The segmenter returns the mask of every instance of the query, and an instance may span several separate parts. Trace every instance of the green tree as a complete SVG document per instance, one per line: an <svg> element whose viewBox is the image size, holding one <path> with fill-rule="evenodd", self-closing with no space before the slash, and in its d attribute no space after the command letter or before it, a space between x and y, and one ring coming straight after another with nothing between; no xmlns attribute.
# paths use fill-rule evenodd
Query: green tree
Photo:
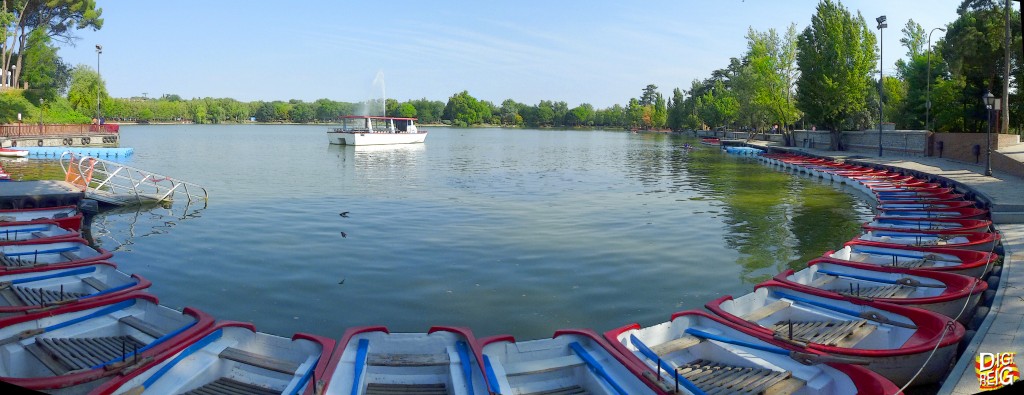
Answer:
<svg viewBox="0 0 1024 395"><path fill-rule="evenodd" d="M417 115L417 109L412 103L406 102L399 105L396 114L398 117L411 118L415 118Z"/></svg>
<svg viewBox="0 0 1024 395"><path fill-rule="evenodd" d="M301 123L308 123L314 120L316 114L314 108L311 104L303 102L299 102L293 105L289 115L292 122Z"/></svg>
<svg viewBox="0 0 1024 395"><path fill-rule="evenodd" d="M568 126L589 126L593 125L593 120L594 110L593 106L587 103L583 103L569 111L567 115L567 120Z"/></svg>
<svg viewBox="0 0 1024 395"><path fill-rule="evenodd" d="M14 86L21 85L21 74L23 70L25 51L29 46L29 36L39 31L43 34L60 42L72 43L78 38L73 34L77 30L88 28L99 30L103 25L102 9L96 7L96 0L5 0L0 3L0 79L5 79L12 65L16 66L12 80Z"/></svg>
<svg viewBox="0 0 1024 395"><path fill-rule="evenodd" d="M104 83L96 71L85 65L79 65L71 72L71 82L68 92L68 99L72 107L77 111L83 115L95 117L97 110L97 92L99 92L100 101L109 96Z"/></svg>
<svg viewBox="0 0 1024 395"><path fill-rule="evenodd" d="M807 120L832 132L832 150L838 150L841 129L855 125L857 115L866 111L868 97L873 85L871 73L876 62L875 36L868 28L860 13L855 17L839 3L828 0L819 3L810 24L799 37L797 61L801 73L797 83L797 107L806 114Z"/></svg>
<svg viewBox="0 0 1024 395"><path fill-rule="evenodd" d="M51 39L41 30L37 30L29 35L29 46L25 49L24 62L24 73L21 78L30 87L25 93L28 100L35 103L41 98L47 101L52 101L63 91L67 91L68 80L70 76L70 71L67 66L57 54L57 48L51 45Z"/></svg>

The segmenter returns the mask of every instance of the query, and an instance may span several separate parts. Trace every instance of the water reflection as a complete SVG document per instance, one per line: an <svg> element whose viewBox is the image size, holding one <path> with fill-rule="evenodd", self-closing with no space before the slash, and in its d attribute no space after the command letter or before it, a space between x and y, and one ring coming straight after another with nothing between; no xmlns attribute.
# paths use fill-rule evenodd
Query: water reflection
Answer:
<svg viewBox="0 0 1024 395"><path fill-rule="evenodd" d="M84 232L84 236L95 246L114 252L125 252L130 251L137 238L166 234L181 222L202 217L201 212L207 208L207 201L185 201L168 204L151 204L117 207L104 210L93 219L90 230Z"/></svg>

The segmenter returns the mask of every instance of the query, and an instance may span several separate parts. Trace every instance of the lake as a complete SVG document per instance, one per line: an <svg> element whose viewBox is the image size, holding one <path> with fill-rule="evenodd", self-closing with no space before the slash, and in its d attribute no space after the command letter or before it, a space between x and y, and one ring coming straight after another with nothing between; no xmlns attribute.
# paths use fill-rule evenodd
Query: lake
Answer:
<svg viewBox="0 0 1024 395"><path fill-rule="evenodd" d="M155 283L150 290L171 308L196 307L222 319L252 321L260 331L286 336L299 331L339 338L347 326L386 325L393 331L425 332L432 325L468 326L479 336L507 333L522 339L549 337L557 328L584 327L603 331L634 322L647 326L667 320L672 312L699 307L718 296L751 292L753 285L789 268L799 269L809 260L853 238L872 213L866 198L845 187L773 170L751 158L730 156L709 148L685 149L696 140L678 136L602 131L471 128L432 128L425 144L381 147L329 146L323 126L250 125L151 125L121 127L122 146L136 149L127 165L203 185L210 193L209 203L112 210L97 216L92 234L98 244L112 251L121 270L142 275ZM15 178L56 178L54 160L4 163Z"/></svg>

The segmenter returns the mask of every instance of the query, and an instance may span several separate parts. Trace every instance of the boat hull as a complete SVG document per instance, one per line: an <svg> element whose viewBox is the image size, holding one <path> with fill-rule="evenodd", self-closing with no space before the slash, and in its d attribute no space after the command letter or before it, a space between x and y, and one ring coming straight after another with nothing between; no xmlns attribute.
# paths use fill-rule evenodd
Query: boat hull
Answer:
<svg viewBox="0 0 1024 395"><path fill-rule="evenodd" d="M350 132L338 132L332 131L327 133L329 143L336 145L382 145L423 143L428 133L429 132L407 133L380 133Z"/></svg>
<svg viewBox="0 0 1024 395"><path fill-rule="evenodd" d="M63 228L54 220L47 219L47 220L22 221L12 222L0 222L0 245L24 241L32 241L49 242L79 237L79 232Z"/></svg>
<svg viewBox="0 0 1024 395"><path fill-rule="evenodd" d="M67 229L76 231L80 230L83 218L76 206L63 206L59 207L38 208L26 209L6 209L0 210L0 222L5 222L43 220L47 219L56 221L60 227Z"/></svg>
<svg viewBox="0 0 1024 395"><path fill-rule="evenodd" d="M846 243L841 250L825 252L822 257L863 265L910 268L917 270L949 272L977 278L982 278L1000 257L996 254L970 250L944 249L926 249L908 246L872 247L856 241Z"/></svg>

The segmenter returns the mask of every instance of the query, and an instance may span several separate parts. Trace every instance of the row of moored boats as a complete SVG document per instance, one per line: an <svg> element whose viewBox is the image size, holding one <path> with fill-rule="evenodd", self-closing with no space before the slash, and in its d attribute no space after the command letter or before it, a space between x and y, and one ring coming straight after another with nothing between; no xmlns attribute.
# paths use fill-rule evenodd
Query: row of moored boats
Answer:
<svg viewBox="0 0 1024 395"><path fill-rule="evenodd" d="M349 327L338 340L302 333L286 338L259 332L249 323L217 320L194 307L178 311L160 305L156 296L143 292L151 283L142 277L119 272L108 252L90 247L78 234L82 216L72 207L0 211L0 380L51 393L358 394L672 394L680 393L893 394L904 384L923 385L942 380L967 332L964 325L989 286L982 280L999 258L992 252L999 240L984 212L947 187L888 172L791 155L761 155L764 161L857 185L878 199L879 215L864 226L865 234L809 263L806 269L783 272L741 297L724 296L706 304L707 309L676 312L665 322L647 327L631 324L599 334L589 330L560 330L549 339L518 341L509 335L477 339L466 327L432 327L425 333L392 333L385 327Z"/></svg>

